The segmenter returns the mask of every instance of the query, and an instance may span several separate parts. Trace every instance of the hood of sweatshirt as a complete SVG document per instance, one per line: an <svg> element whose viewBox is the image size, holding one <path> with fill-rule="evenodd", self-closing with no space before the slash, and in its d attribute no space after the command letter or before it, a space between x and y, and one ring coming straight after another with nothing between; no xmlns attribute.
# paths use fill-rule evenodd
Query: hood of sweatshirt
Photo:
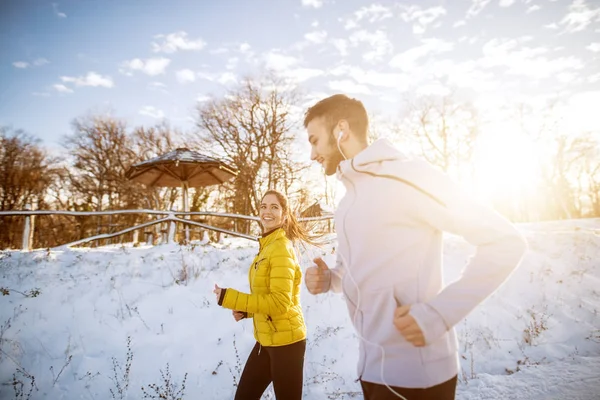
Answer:
<svg viewBox="0 0 600 400"><path fill-rule="evenodd" d="M386 139L378 139L351 159L345 160L340 163L337 170L337 176L341 181L345 177L349 178L360 173L355 169L360 169L361 171L375 173L381 171L385 166L386 162L404 160L408 159L406 155L398 150Z"/></svg>

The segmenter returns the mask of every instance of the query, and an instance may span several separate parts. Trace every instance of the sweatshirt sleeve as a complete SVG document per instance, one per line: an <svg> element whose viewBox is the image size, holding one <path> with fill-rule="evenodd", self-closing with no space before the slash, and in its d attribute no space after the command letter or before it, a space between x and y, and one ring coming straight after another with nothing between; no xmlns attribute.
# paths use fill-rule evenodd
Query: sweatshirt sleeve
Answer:
<svg viewBox="0 0 600 400"><path fill-rule="evenodd" d="M410 313L422 329L427 344L434 341L469 314L474 308L494 292L509 276L517 267L527 248L525 239L513 224L492 209L466 195L447 175L423 161L419 169L417 184L432 196L423 195L417 206L418 218L436 230L449 232L461 236L468 242L476 247L476 253L469 261L458 279L448 285L436 296L425 303L412 304Z"/></svg>
<svg viewBox="0 0 600 400"><path fill-rule="evenodd" d="M343 278L345 274L345 269L342 260L338 250L336 254L336 266L330 269L330 284L329 291L336 293L342 293L342 288Z"/></svg>
<svg viewBox="0 0 600 400"><path fill-rule="evenodd" d="M270 281L269 292L265 294L249 294L228 288L224 296L222 306L229 309L247 312L250 318L255 313L275 316L284 314L288 311L292 304L292 297L294 281L296 270L295 258L289 249L284 245L280 245L269 258L270 268L269 283Z"/></svg>

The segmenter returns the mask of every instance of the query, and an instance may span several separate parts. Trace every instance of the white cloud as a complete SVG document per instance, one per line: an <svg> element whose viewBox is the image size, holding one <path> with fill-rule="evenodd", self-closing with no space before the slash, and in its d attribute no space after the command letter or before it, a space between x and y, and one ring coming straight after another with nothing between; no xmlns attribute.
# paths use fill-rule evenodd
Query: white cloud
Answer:
<svg viewBox="0 0 600 400"><path fill-rule="evenodd" d="M152 90L155 90L164 93L168 94L167 85L161 82L159 82L155 81L148 84L148 88Z"/></svg>
<svg viewBox="0 0 600 400"><path fill-rule="evenodd" d="M43 58L39 58L35 60L34 59L33 65L38 66L42 66L49 63L49 61L47 59Z"/></svg>
<svg viewBox="0 0 600 400"><path fill-rule="evenodd" d="M484 56L480 61L480 65L484 67L494 67L503 66L507 68L506 72L510 74L526 76L533 79L541 79L548 78L568 70L579 69L583 68L583 63L578 58L571 56L551 59L541 56L549 52L548 48L542 47L531 48L529 47L519 47L522 42L527 41L527 37L516 40L514 39L494 39L486 43L483 47L483 52Z"/></svg>
<svg viewBox="0 0 600 400"><path fill-rule="evenodd" d="M561 20L560 24L565 26L565 30L568 32L576 32L584 30L594 21L600 21L600 7L593 9L588 7L584 0L574 0L572 4L570 5L568 14Z"/></svg>
<svg viewBox="0 0 600 400"><path fill-rule="evenodd" d="M311 27L316 28L319 26L319 22L316 20L311 23Z"/></svg>
<svg viewBox="0 0 600 400"><path fill-rule="evenodd" d="M549 23L551 24L547 24L543 26L544 28L554 30L558 29L560 27L555 23Z"/></svg>
<svg viewBox="0 0 600 400"><path fill-rule="evenodd" d="M557 74L566 70L577 70L582 69L584 65L580 59L571 56L569 57L562 57L555 59L549 59L542 57L519 60L517 62L507 63L509 67L507 73L527 76L534 79L549 78Z"/></svg>
<svg viewBox="0 0 600 400"><path fill-rule="evenodd" d="M107 76L102 76L92 71L85 76L76 77L62 76L61 80L66 83L73 83L77 86L83 86L100 87L113 88L114 84L111 77Z"/></svg>
<svg viewBox="0 0 600 400"><path fill-rule="evenodd" d="M334 81L330 81L327 86L332 90L343 93L348 94L371 94L371 90L367 86L359 84L351 80L338 80Z"/></svg>
<svg viewBox="0 0 600 400"><path fill-rule="evenodd" d="M320 91L322 92L312 92L308 93L303 96L302 101L301 107L305 110L305 109L310 107L317 103L319 101L331 95L331 93Z"/></svg>
<svg viewBox="0 0 600 400"><path fill-rule="evenodd" d="M323 1L321 0L302 0L302 5L306 7L311 7L318 8L322 7L323 3Z"/></svg>
<svg viewBox="0 0 600 400"><path fill-rule="evenodd" d="M121 72L127 75L132 75L132 71L140 71L150 76L155 76L160 74L164 74L166 69L172 60L165 58L154 58L143 60L137 58L126 62L122 63L120 71Z"/></svg>
<svg viewBox="0 0 600 400"><path fill-rule="evenodd" d="M370 62L381 61L385 55L389 54L394 49L385 32L381 30L377 30L376 32L372 33L365 30L361 30L353 33L349 39L351 44L355 47L362 43L367 43L371 50L363 53L363 59Z"/></svg>
<svg viewBox="0 0 600 400"><path fill-rule="evenodd" d="M239 48L240 52L243 53L248 53L250 51L251 47L248 43L242 43Z"/></svg>
<svg viewBox="0 0 600 400"><path fill-rule="evenodd" d="M598 131L597 114L597 106L600 102L600 90L575 93L569 100L567 108L565 111L565 126L569 126L570 129L581 132L586 131Z"/></svg>
<svg viewBox="0 0 600 400"><path fill-rule="evenodd" d="M228 70L234 70L239 62L239 58L237 57L232 57L228 59L225 68Z"/></svg>
<svg viewBox="0 0 600 400"><path fill-rule="evenodd" d="M224 54L230 52L228 51L230 50L225 47L220 47L216 49L212 49L208 52L211 54Z"/></svg>
<svg viewBox="0 0 600 400"><path fill-rule="evenodd" d="M586 46L586 50L587 49L593 52L600 52L600 42L596 42L594 43L589 44L591 45Z"/></svg>
<svg viewBox="0 0 600 400"><path fill-rule="evenodd" d="M295 68L293 69L285 70L280 73L281 77L287 78L294 82L298 83L303 82L316 77L324 75L324 71L320 69L310 68Z"/></svg>
<svg viewBox="0 0 600 400"><path fill-rule="evenodd" d="M62 84L54 84L53 87L56 91L63 93L73 93L73 90L69 88Z"/></svg>
<svg viewBox="0 0 600 400"><path fill-rule="evenodd" d="M304 35L305 39L313 43L323 43L327 37L327 32L323 30L321 31L316 31L310 32Z"/></svg>
<svg viewBox="0 0 600 400"><path fill-rule="evenodd" d="M196 98L196 102L201 103L207 102L207 101L211 100L211 97L209 96L204 95L200 95Z"/></svg>
<svg viewBox="0 0 600 400"><path fill-rule="evenodd" d="M267 69L271 69L276 71L288 69L297 64L298 63L298 59L294 57L285 55L275 52L270 52L265 55L265 64Z"/></svg>
<svg viewBox="0 0 600 400"><path fill-rule="evenodd" d="M500 0L499 5L501 7L510 7L513 3L514 5L515 0Z"/></svg>
<svg viewBox="0 0 600 400"><path fill-rule="evenodd" d="M351 17L349 20L348 18L345 22L344 28L347 30L349 30L354 29L359 27L358 23L353 19Z"/></svg>
<svg viewBox="0 0 600 400"><path fill-rule="evenodd" d="M194 82L196 78L195 75L194 71L193 71L189 69L183 69L176 72L176 77L177 81L183 84L187 83Z"/></svg>
<svg viewBox="0 0 600 400"><path fill-rule="evenodd" d="M213 82L211 81L215 81L216 77L215 74L207 72L204 72L200 71L202 72L197 72L196 76L201 79L203 79Z"/></svg>
<svg viewBox="0 0 600 400"><path fill-rule="evenodd" d="M475 17L477 15L489 4L491 0L471 0L471 5L467 12L467 18Z"/></svg>
<svg viewBox="0 0 600 400"><path fill-rule="evenodd" d="M453 28L455 28L466 25L466 21L464 20L458 20L460 21L456 21L453 25Z"/></svg>
<svg viewBox="0 0 600 400"><path fill-rule="evenodd" d="M233 84L237 83L237 78L235 74L231 72L223 72L217 77L216 81L222 85Z"/></svg>
<svg viewBox="0 0 600 400"><path fill-rule="evenodd" d="M459 43L468 42L469 44L473 44L477 42L480 39L476 36L471 37L469 36L461 36L458 40Z"/></svg>
<svg viewBox="0 0 600 400"><path fill-rule="evenodd" d="M17 68L23 69L27 68L31 66L42 66L49 63L48 59L43 58L40 58L36 59L31 63L23 61L13 62L13 66Z"/></svg>
<svg viewBox="0 0 600 400"><path fill-rule="evenodd" d="M158 119L162 119L166 116L165 115L163 111L152 106L144 106L139 110L139 114L151 117L152 118Z"/></svg>
<svg viewBox="0 0 600 400"><path fill-rule="evenodd" d="M416 91L418 96L437 96L441 97L449 95L451 92L449 88L438 82L431 83L427 83L423 85L419 85Z"/></svg>
<svg viewBox="0 0 600 400"><path fill-rule="evenodd" d="M572 84L579 80L577 76L577 75L571 72L562 72L555 75L558 80L558 81L564 84Z"/></svg>
<svg viewBox="0 0 600 400"><path fill-rule="evenodd" d="M347 56L348 54L348 49L347 51L348 46L348 42L346 40L342 39L332 39L331 42L338 51L341 57L342 56Z"/></svg>
<svg viewBox="0 0 600 400"><path fill-rule="evenodd" d="M588 82L591 83L599 82L600 80L600 73L595 73L597 74L591 75L588 78Z"/></svg>
<svg viewBox="0 0 600 400"><path fill-rule="evenodd" d="M176 32L166 35L156 35L155 38L162 39L162 43L152 43L154 53L155 52L159 52L172 53L181 50L201 50L206 46L206 42L200 38L193 40L187 38L187 33L183 31Z"/></svg>
<svg viewBox="0 0 600 400"><path fill-rule="evenodd" d="M452 87L472 89L476 92L484 92L497 89L499 85L497 77L492 72L482 69L477 60L468 60L458 63L448 59L432 62L423 72L424 80L427 82L431 80L430 75L442 80L447 85Z"/></svg>
<svg viewBox="0 0 600 400"><path fill-rule="evenodd" d="M329 74L335 76L346 76L351 78L358 83L363 85L385 87L403 90L410 86L412 78L413 77L407 74L380 72L373 70L365 70L361 68L348 65L341 65L329 71Z"/></svg>
<svg viewBox="0 0 600 400"><path fill-rule="evenodd" d="M354 13L357 21L360 21L364 19L369 21L371 23L378 22L388 18L391 18L393 15L392 11L388 8L380 4L376 3L369 6L365 6L361 8Z"/></svg>
<svg viewBox="0 0 600 400"><path fill-rule="evenodd" d="M534 5L530 7L526 10L526 12L528 15L529 13L537 11L541 9L541 6L537 5Z"/></svg>
<svg viewBox="0 0 600 400"><path fill-rule="evenodd" d="M328 70L328 75L339 76L347 75L349 76L351 72L355 67L345 64L336 67Z"/></svg>
<svg viewBox="0 0 600 400"><path fill-rule="evenodd" d="M58 8L58 4L56 3L52 3L53 9L54 12L57 17L61 18L65 18L68 16L64 13L59 11Z"/></svg>
<svg viewBox="0 0 600 400"><path fill-rule="evenodd" d="M389 64L390 66L402 69L404 71L413 71L418 68L418 61L430 55L446 52L453 50L455 44L436 38L435 38L421 40L423 44L405 51L393 57Z"/></svg>
<svg viewBox="0 0 600 400"><path fill-rule="evenodd" d="M402 19L406 22L413 22L413 33L417 34L421 34L425 32L428 26L435 22L437 19L446 14L446 9L441 6L432 7L427 9L422 9L416 5L409 6L403 6L404 11L401 14Z"/></svg>
<svg viewBox="0 0 600 400"><path fill-rule="evenodd" d="M359 22L365 20L371 23L379 22L393 16L392 12L389 8L377 3L362 7L356 11L350 16L346 18L340 18L339 20L344 23L344 28L347 30L358 28L360 26Z"/></svg>

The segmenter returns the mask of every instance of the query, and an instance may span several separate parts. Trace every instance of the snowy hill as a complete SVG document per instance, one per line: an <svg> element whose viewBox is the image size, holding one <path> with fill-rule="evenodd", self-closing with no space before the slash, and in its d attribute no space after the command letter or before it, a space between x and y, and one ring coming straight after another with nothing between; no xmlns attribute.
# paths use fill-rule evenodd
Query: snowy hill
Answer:
<svg viewBox="0 0 600 400"><path fill-rule="evenodd" d="M28 253L13 251L0 252L0 286L4 295L0 297L0 399L27 398L34 381L30 399L138 399L157 394L150 384L167 387L161 373L177 392L186 376L183 399L231 399L243 365L254 342L251 321L234 322L230 312L214 304L213 284L247 290L247 270L258 244L241 239L226 239L222 244L167 245L152 247L111 246L91 249L39 250ZM462 368L457 399L600 399L600 219L519 225L531 246L521 266L500 289L458 326ZM305 399L362 399L355 372L358 343L341 297L331 294L314 297L303 287L302 300L309 332L305 370ZM446 281L455 279L474 248L459 238L448 236L445 249ZM333 264L332 248L310 249L301 255L304 269L315 255L324 255ZM274 398L269 390L263 398Z"/></svg>

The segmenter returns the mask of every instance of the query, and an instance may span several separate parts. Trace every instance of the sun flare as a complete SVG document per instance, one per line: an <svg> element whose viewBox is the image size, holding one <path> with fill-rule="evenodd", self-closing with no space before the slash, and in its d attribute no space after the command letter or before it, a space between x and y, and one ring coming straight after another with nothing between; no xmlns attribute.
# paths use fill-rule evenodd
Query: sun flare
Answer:
<svg viewBox="0 0 600 400"><path fill-rule="evenodd" d="M505 126L501 130L480 136L474 155L474 173L476 190L482 197L496 197L513 198L533 189L539 177L539 167L538 152L533 142L514 127Z"/></svg>

